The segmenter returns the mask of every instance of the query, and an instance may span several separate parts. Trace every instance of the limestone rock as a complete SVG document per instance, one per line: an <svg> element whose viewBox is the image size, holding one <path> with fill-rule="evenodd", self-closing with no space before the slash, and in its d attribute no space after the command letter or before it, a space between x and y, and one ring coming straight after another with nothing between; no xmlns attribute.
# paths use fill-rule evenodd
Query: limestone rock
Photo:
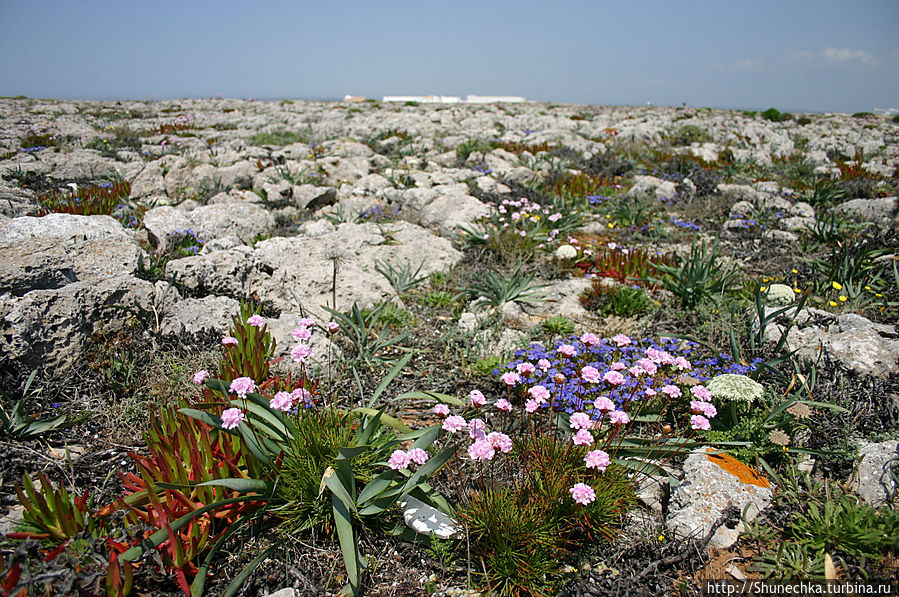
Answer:
<svg viewBox="0 0 899 597"><path fill-rule="evenodd" d="M899 466L899 442L893 440L876 443L863 442L860 447L856 471L853 480L856 487L855 491L858 496L873 506L877 507L889 503L897 491L896 483L890 472Z"/></svg>
<svg viewBox="0 0 899 597"><path fill-rule="evenodd" d="M867 199L855 199L844 202L834 208L834 211L838 214L848 215L865 222L872 222L884 226L891 226L895 221L899 207L897 204L897 197L885 197L887 198Z"/></svg>
<svg viewBox="0 0 899 597"><path fill-rule="evenodd" d="M212 334L226 335L232 323L232 316L239 313L240 306L238 302L231 298L219 296L208 296L201 299L190 298L179 301L168 309L160 324L160 335L175 337L180 339Z"/></svg>

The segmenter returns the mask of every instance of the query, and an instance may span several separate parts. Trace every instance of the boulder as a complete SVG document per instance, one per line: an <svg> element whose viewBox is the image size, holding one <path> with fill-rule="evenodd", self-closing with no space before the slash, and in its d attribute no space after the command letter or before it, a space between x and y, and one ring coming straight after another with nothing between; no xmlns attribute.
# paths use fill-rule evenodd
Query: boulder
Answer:
<svg viewBox="0 0 899 597"><path fill-rule="evenodd" d="M216 251L196 256L172 260L167 263L165 271L167 277L174 277L177 283L194 294L201 295L214 294L240 298L246 297L251 291L252 282L257 276L258 260L249 246L239 246L231 249Z"/></svg>
<svg viewBox="0 0 899 597"><path fill-rule="evenodd" d="M892 474L899 466L899 442L894 440L881 442L862 442L859 449L859 457L852 480L857 495L872 506L878 507L890 503L897 491L896 481Z"/></svg>
<svg viewBox="0 0 899 597"><path fill-rule="evenodd" d="M190 229L200 238L206 241L232 236L238 237L243 243L250 244L256 237L269 233L274 226L274 221L270 213L258 205L236 201L197 207L191 211L186 211L176 207L166 206L157 207L147 211L144 217L144 226L149 233L151 242L158 247L168 247L178 239L178 232Z"/></svg>
<svg viewBox="0 0 899 597"><path fill-rule="evenodd" d="M893 225L897 216L897 197L885 197L887 198L867 199L855 199L841 203L833 209L834 213L850 216L858 220L865 222L871 222L883 226L889 226Z"/></svg>
<svg viewBox="0 0 899 597"><path fill-rule="evenodd" d="M229 297L217 296L209 296L199 299L189 298L177 302L168 309L161 322L159 331L162 336L174 337L182 340L211 334L226 335L232 323L232 316L239 313L240 307L239 302Z"/></svg>

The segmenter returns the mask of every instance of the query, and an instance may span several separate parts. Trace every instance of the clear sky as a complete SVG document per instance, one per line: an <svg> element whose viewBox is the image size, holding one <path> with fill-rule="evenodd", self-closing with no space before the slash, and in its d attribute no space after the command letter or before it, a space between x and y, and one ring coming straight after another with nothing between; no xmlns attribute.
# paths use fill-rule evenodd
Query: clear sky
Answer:
<svg viewBox="0 0 899 597"><path fill-rule="evenodd" d="M522 95L533 100L573 103L681 105L807 111L858 111L899 106L899 0L613 0L505 0L255 1L214 1L0 0L0 95L92 99L153 99L179 97L339 98L346 94L366 96L440 94Z"/></svg>

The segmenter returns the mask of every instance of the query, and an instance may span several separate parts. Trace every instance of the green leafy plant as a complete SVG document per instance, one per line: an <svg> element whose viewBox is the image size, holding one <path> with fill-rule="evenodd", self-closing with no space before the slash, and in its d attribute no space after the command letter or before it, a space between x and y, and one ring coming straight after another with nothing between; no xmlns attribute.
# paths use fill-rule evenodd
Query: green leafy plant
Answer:
<svg viewBox="0 0 899 597"><path fill-rule="evenodd" d="M33 371L26 380L22 392L23 397L17 401L11 412L7 413L5 404L9 399L5 392L0 391L4 400L0 403L0 434L5 437L23 440L31 439L57 428L65 422L67 418L63 415L50 419L36 420L37 415L31 416L26 415L25 408L26 399L36 399L41 393L41 388L31 389L38 371Z"/></svg>
<svg viewBox="0 0 899 597"><path fill-rule="evenodd" d="M653 262L654 267L661 273L661 277L648 277L651 282L660 285L674 294L683 308L694 309L702 302L724 293L738 274L732 266L719 264L717 244L709 249L705 244L694 241L689 256L682 259L677 267L658 262Z"/></svg>
<svg viewBox="0 0 899 597"><path fill-rule="evenodd" d="M386 278L397 293L401 295L416 287L429 277L423 274L419 275L424 264L423 261L414 272L409 264L397 266L381 260L375 260L375 267L376 271Z"/></svg>
<svg viewBox="0 0 899 597"><path fill-rule="evenodd" d="M482 151L489 149L488 144L478 139L469 139L459 144L456 148L456 157L459 162L463 162L467 160L471 153Z"/></svg>
<svg viewBox="0 0 899 597"><path fill-rule="evenodd" d="M563 316L553 316L541 322L541 326L546 334L552 337L557 337L570 336L575 331L575 324L569 319Z"/></svg>
<svg viewBox="0 0 899 597"><path fill-rule="evenodd" d="M650 299L644 290L638 287L631 287L619 284L609 285L599 278L595 278L591 287L584 292L579 299L584 308L590 311L596 312L604 316L615 315L622 317L632 317L646 312L650 306Z"/></svg>
<svg viewBox="0 0 899 597"><path fill-rule="evenodd" d="M82 186L73 190L63 191L53 190L38 196L38 202L41 208L40 214L57 213L66 213L78 215L111 215L120 220L122 224L131 227L137 227L142 220L143 208L130 200L130 184L127 180L117 179L113 181L94 186Z"/></svg>
<svg viewBox="0 0 899 597"><path fill-rule="evenodd" d="M73 538L80 533L87 530L92 536L99 536L104 524L100 519L91 517L87 491L80 496L71 495L62 483L55 489L48 478L42 473L38 473L39 489L26 472L23 476L23 487L16 486L16 492L19 502L24 508L23 519L15 532L9 534L9 538L20 539L30 538L50 541L55 545Z"/></svg>
<svg viewBox="0 0 899 597"><path fill-rule="evenodd" d="M542 291L543 286L534 285L533 277L523 272L522 266L518 265L513 271L507 274L495 270L487 271L480 280L472 283L463 290L474 300L473 307L480 310L489 307L499 309L508 302L513 302L526 304L537 302L543 299L544 295Z"/></svg>
<svg viewBox="0 0 899 597"><path fill-rule="evenodd" d="M385 309L384 303L374 307L365 315L355 302L349 313L342 313L326 307L324 308L336 319L344 333L343 336L348 339L354 348L355 358L369 368L396 360L388 353L393 352L400 352L408 350L400 344L409 337L409 331L404 331L396 335L391 335L391 326L379 326L380 319ZM374 330L380 329L379 333Z"/></svg>
<svg viewBox="0 0 899 597"><path fill-rule="evenodd" d="M259 314L259 308L254 306L250 303L241 302L240 314L232 317L232 326L228 335L237 340L236 344L227 344L220 363L218 376L229 381L239 377L248 377L255 380L263 380L268 379L271 365L270 361L276 346L275 340L267 330L267 324L260 327L249 324L248 320L253 316Z"/></svg>

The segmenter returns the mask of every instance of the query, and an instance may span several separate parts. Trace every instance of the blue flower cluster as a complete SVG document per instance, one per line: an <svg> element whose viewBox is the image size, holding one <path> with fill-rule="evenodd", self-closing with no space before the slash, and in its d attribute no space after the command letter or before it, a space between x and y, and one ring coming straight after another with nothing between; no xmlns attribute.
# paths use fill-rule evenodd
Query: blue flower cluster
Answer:
<svg viewBox="0 0 899 597"><path fill-rule="evenodd" d="M675 216L671 216L669 221L673 225L679 228L696 231L700 230L700 226L697 224L687 220L681 220Z"/></svg>
<svg viewBox="0 0 899 597"><path fill-rule="evenodd" d="M519 363L528 362L535 365L543 358L551 364L546 370L540 367L527 379L528 385L542 385L550 391L556 409L569 413L581 410L601 396L606 396L620 407L626 402L648 398L646 391L651 386L657 391L664 385L678 385L678 376L685 375L702 382L724 373L746 374L760 367L762 359L757 359L747 366L736 363L729 355L712 353L695 342L667 338L658 341L651 339L632 340L630 344L621 347L611 340L603 340L592 346L584 344L578 337L574 336L557 342L549 349L538 343L514 353L515 359L491 372L497 377L509 371L514 371ZM682 372L673 367L658 367L662 375L636 377L627 370L646 356L646 352L649 348L669 353L672 357L684 357L693 367ZM616 387L606 383L585 383L581 378L581 369L588 365L598 369L600 376L615 370L613 362L624 378L624 382ZM558 352L559 347L566 344L574 347L575 357L566 357ZM564 380L557 378L557 374L564 376ZM550 408L548 403L541 408Z"/></svg>
<svg viewBox="0 0 899 597"><path fill-rule="evenodd" d="M399 209L395 206L390 210L385 210L384 206L379 203L360 212L357 219L360 222L377 222L392 221L399 218Z"/></svg>

